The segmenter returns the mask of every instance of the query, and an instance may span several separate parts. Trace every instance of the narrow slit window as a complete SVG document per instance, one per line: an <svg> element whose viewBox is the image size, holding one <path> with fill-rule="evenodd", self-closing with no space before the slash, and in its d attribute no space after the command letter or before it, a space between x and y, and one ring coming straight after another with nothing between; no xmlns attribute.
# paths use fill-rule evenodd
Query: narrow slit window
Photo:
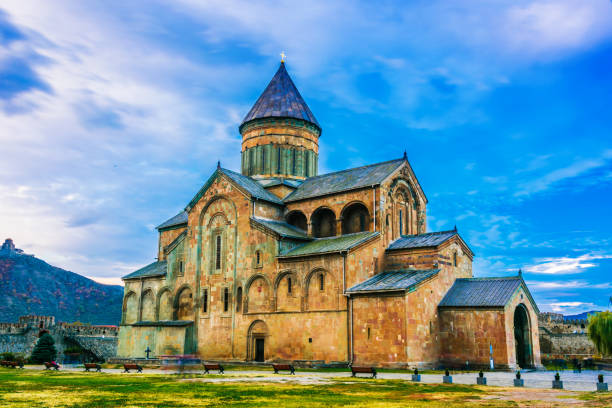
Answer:
<svg viewBox="0 0 612 408"><path fill-rule="evenodd" d="M229 309L229 290L228 288L224 288L224 312L227 312Z"/></svg>
<svg viewBox="0 0 612 408"><path fill-rule="evenodd" d="M184 266L183 261L180 261L179 264L179 275L181 275L181 277L184 273Z"/></svg>
<svg viewBox="0 0 612 408"><path fill-rule="evenodd" d="M453 265L456 267L458 263L457 254L457 252L454 252L453 257Z"/></svg>
<svg viewBox="0 0 612 408"><path fill-rule="evenodd" d="M204 289L203 296L203 312L206 313L208 312L208 290L206 289Z"/></svg>
<svg viewBox="0 0 612 408"><path fill-rule="evenodd" d="M403 235L403 214L402 210L399 210L399 232L400 236Z"/></svg>
<svg viewBox="0 0 612 408"><path fill-rule="evenodd" d="M240 286L237 291L237 304L236 311L239 312L241 311L242 307L242 289Z"/></svg>
<svg viewBox="0 0 612 408"><path fill-rule="evenodd" d="M292 292L292 282L291 277L288 277L288 284L287 282L288 288L288 293L291 294Z"/></svg>
<svg viewBox="0 0 612 408"><path fill-rule="evenodd" d="M256 265L259 266L261 265L261 255L260 251L256 251Z"/></svg>
<svg viewBox="0 0 612 408"><path fill-rule="evenodd" d="M371 331L369 327L367 329L367 337L369 341L371 335Z"/></svg>
<svg viewBox="0 0 612 408"><path fill-rule="evenodd" d="M320 274L319 277L319 282L320 290L323 291L324 289L324 274Z"/></svg>
<svg viewBox="0 0 612 408"><path fill-rule="evenodd" d="M215 269L220 271L221 267L221 236L217 234L216 239L216 250Z"/></svg>

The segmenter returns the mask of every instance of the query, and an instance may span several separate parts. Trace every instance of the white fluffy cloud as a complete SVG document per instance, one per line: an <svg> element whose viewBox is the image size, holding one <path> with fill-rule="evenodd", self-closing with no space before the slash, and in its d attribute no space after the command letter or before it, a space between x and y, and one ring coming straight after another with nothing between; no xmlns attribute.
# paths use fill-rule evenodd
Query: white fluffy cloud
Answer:
<svg viewBox="0 0 612 408"><path fill-rule="evenodd" d="M588 269L598 266L598 263L592 261L612 259L612 255L585 254L577 257L569 257L547 258L539 259L537 264L524 267L525 271L536 274L547 274L551 275L558 274L573 274L585 272Z"/></svg>

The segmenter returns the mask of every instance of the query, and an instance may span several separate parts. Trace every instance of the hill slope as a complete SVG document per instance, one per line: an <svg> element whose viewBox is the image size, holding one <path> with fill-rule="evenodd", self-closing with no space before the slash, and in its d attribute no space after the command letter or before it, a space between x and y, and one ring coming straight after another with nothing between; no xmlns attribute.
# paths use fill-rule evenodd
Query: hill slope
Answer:
<svg viewBox="0 0 612 408"><path fill-rule="evenodd" d="M72 322L77 321L94 324L109 324L116 325L120 323L122 305L123 287L101 284L77 274L48 264L32 255L28 255L15 248L11 240L7 240L0 249L0 322L16 322L20 316L31 314L55 316L56 321Z"/></svg>

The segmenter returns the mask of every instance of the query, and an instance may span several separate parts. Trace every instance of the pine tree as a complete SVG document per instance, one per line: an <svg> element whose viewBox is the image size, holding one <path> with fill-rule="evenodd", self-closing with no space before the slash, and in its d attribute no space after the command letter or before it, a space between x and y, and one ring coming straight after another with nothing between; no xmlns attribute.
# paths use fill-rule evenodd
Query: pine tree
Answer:
<svg viewBox="0 0 612 408"><path fill-rule="evenodd" d="M55 349L53 337L47 332L46 332L41 335L36 344L32 352L31 357L31 361L35 363L39 363L48 362L55 360L57 353L56 349Z"/></svg>

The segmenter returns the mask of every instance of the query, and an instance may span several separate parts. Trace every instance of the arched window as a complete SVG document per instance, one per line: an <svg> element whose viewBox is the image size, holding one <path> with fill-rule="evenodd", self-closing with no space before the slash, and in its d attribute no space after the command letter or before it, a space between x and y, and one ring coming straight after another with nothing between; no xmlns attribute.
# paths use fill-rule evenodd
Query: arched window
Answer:
<svg viewBox="0 0 612 408"><path fill-rule="evenodd" d="M221 267L221 235L217 235L216 237L215 246L216 244L215 251L215 269L220 271Z"/></svg>
<svg viewBox="0 0 612 408"><path fill-rule="evenodd" d="M240 287L237 289L236 302L236 310L237 312L241 312L242 308L242 287Z"/></svg>
<svg viewBox="0 0 612 408"><path fill-rule="evenodd" d="M229 290L226 286L226 288L224 288L224 294L223 298L224 306L224 312L227 312L229 309Z"/></svg>

